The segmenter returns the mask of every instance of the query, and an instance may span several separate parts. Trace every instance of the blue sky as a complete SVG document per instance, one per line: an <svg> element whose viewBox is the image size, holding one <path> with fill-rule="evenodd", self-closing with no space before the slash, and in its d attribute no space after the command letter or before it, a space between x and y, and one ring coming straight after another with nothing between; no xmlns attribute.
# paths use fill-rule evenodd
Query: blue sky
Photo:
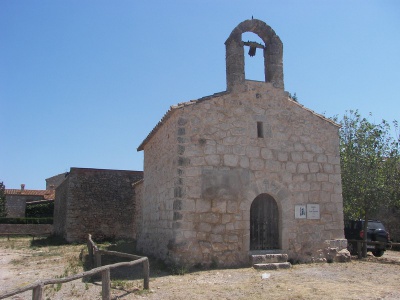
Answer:
<svg viewBox="0 0 400 300"><path fill-rule="evenodd" d="M135 150L171 105L226 90L225 62L225 41L233 29L241 22L254 16L270 25L280 37L284 46L284 66L285 90L297 94L300 103L317 112L328 116L341 115L348 109L358 109L365 117L371 111L373 120L400 120L400 1L329 0L237 1L233 0L171 1L86 1L69 0L29 1L1 0L0 5L0 121L1 138L0 155L0 180L9 188L17 188L24 182L27 189L45 189L45 179L74 167L143 170L143 153ZM262 80L263 76L260 53L256 57L246 60L246 75L247 79ZM258 38L245 36L245 40Z"/></svg>

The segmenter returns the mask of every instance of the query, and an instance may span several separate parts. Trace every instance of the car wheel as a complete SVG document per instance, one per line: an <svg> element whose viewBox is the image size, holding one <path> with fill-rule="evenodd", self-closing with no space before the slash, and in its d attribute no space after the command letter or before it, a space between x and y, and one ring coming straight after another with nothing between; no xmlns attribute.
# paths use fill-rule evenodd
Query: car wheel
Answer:
<svg viewBox="0 0 400 300"><path fill-rule="evenodd" d="M372 250L372 253L375 257L379 257L383 256L383 255L385 251L383 250L374 250L373 252Z"/></svg>

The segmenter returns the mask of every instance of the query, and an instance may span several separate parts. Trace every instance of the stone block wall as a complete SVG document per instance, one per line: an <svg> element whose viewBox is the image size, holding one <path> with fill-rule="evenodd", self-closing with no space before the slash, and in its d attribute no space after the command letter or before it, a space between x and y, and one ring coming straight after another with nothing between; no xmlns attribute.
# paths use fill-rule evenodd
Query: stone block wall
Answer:
<svg viewBox="0 0 400 300"><path fill-rule="evenodd" d="M49 235L53 233L53 225L51 224L0 224L0 234L5 234L3 235L10 234L32 235Z"/></svg>
<svg viewBox="0 0 400 300"><path fill-rule="evenodd" d="M69 173L63 173L56 175L46 179L46 190L54 190L64 181L68 174Z"/></svg>
<svg viewBox="0 0 400 300"><path fill-rule="evenodd" d="M68 213L67 209L69 185L69 180L64 180L56 189L56 193L54 205L54 219L53 223L54 229L54 234L65 237L66 231L66 222Z"/></svg>
<svg viewBox="0 0 400 300"><path fill-rule="evenodd" d="M142 227L143 217L142 213L143 207L143 179L132 184L133 190L134 203L135 207L134 214L134 238L136 241L139 237L139 236L142 231Z"/></svg>
<svg viewBox="0 0 400 300"><path fill-rule="evenodd" d="M7 217L12 218L25 218L26 203L29 202L43 200L43 196L41 195L6 195L6 201Z"/></svg>
<svg viewBox="0 0 400 300"><path fill-rule="evenodd" d="M281 41L272 28L262 21L260 20L252 19L241 22L231 33L225 43L226 47L226 63L227 85L227 90L231 91L238 85L245 84L245 71L244 50L242 38L242 34L246 32L252 32L258 35L265 44L263 49L265 81L271 83L276 87L282 89L284 88L283 71L283 46Z"/></svg>
<svg viewBox="0 0 400 300"><path fill-rule="evenodd" d="M136 235L134 231L135 200L133 183L143 178L143 172L139 171L108 170L77 168L71 168L69 175L56 191L56 200L54 222L55 232L59 235L63 236L68 242L80 241L84 241L89 233L97 240L119 238L134 239Z"/></svg>
<svg viewBox="0 0 400 300"><path fill-rule="evenodd" d="M143 185L142 222L140 226L142 230L137 242L138 250L143 252L147 255L153 255L162 259L167 259L170 247L174 245L174 232L176 229L176 220L181 217L174 213L174 207L179 204L174 201L179 199L182 195L181 186L179 182L182 171L182 166L187 163L179 156L179 146L176 145L183 139L184 134L180 129L179 121L172 121L176 118L171 115L171 121L166 122L147 145L144 154L144 165L146 169L144 176Z"/></svg>
<svg viewBox="0 0 400 300"><path fill-rule="evenodd" d="M279 247L291 256L304 261L311 261L321 248L325 248L328 240L337 240L339 245L344 238L339 149L338 126L331 121L290 100L285 92L269 83L247 81L229 92L182 104L172 111L144 147L145 155L144 202L150 209L143 215L147 244L152 246L144 248L173 263L191 265L217 263L222 266L247 265L250 246L250 208L253 201L259 194L267 194L273 197L277 203L279 212ZM295 219L295 206L318 203L321 216L317 219Z"/></svg>

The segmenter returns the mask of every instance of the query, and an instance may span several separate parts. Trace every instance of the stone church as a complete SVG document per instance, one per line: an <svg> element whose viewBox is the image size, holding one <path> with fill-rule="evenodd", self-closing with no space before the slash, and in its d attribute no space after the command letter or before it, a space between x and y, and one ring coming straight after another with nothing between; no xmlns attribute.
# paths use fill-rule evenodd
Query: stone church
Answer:
<svg viewBox="0 0 400 300"><path fill-rule="evenodd" d="M226 41L226 63L227 91L172 106L139 146L137 151L144 151L144 179L133 184L136 197L138 250L173 264L190 265L202 264L206 265L233 266L248 265L250 252L287 253L291 259L310 261L328 247L346 248L343 229L343 213L339 147L338 124L304 107L292 99L284 89L283 70L283 48L281 40L271 27L259 20L252 19L240 23L232 32ZM245 80L244 49L252 55L258 49L264 56L265 82ZM246 31L258 35L264 43L242 42L242 35Z"/></svg>

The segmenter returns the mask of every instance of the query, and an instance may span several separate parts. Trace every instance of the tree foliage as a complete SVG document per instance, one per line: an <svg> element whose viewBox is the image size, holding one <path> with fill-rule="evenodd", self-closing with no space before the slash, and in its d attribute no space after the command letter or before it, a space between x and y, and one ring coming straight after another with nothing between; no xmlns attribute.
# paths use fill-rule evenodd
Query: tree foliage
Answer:
<svg viewBox="0 0 400 300"><path fill-rule="evenodd" d="M399 137L394 137L392 131L390 124L384 120L380 124L375 124L366 119L361 117L358 111L350 111L343 118L341 122L340 137L340 143L343 195L345 216L348 218L366 218L374 214L380 207L399 203L399 188L400 178L399 174L400 160ZM396 122L394 122L394 128L396 132L398 127Z"/></svg>
<svg viewBox="0 0 400 300"><path fill-rule="evenodd" d="M5 191L5 187L3 183L4 182L0 182L0 217L6 217L7 215L6 204Z"/></svg>
<svg viewBox="0 0 400 300"><path fill-rule="evenodd" d="M343 195L344 213L346 219L357 219L361 218L365 220L365 231L368 225L368 218L374 217L380 209L393 205L395 206L400 204L400 158L398 128L397 121L393 122L393 128L388 122L384 120L377 124L371 122L367 119L361 117L358 111L349 111L344 116L340 123L341 124L340 135L340 149Z"/></svg>

